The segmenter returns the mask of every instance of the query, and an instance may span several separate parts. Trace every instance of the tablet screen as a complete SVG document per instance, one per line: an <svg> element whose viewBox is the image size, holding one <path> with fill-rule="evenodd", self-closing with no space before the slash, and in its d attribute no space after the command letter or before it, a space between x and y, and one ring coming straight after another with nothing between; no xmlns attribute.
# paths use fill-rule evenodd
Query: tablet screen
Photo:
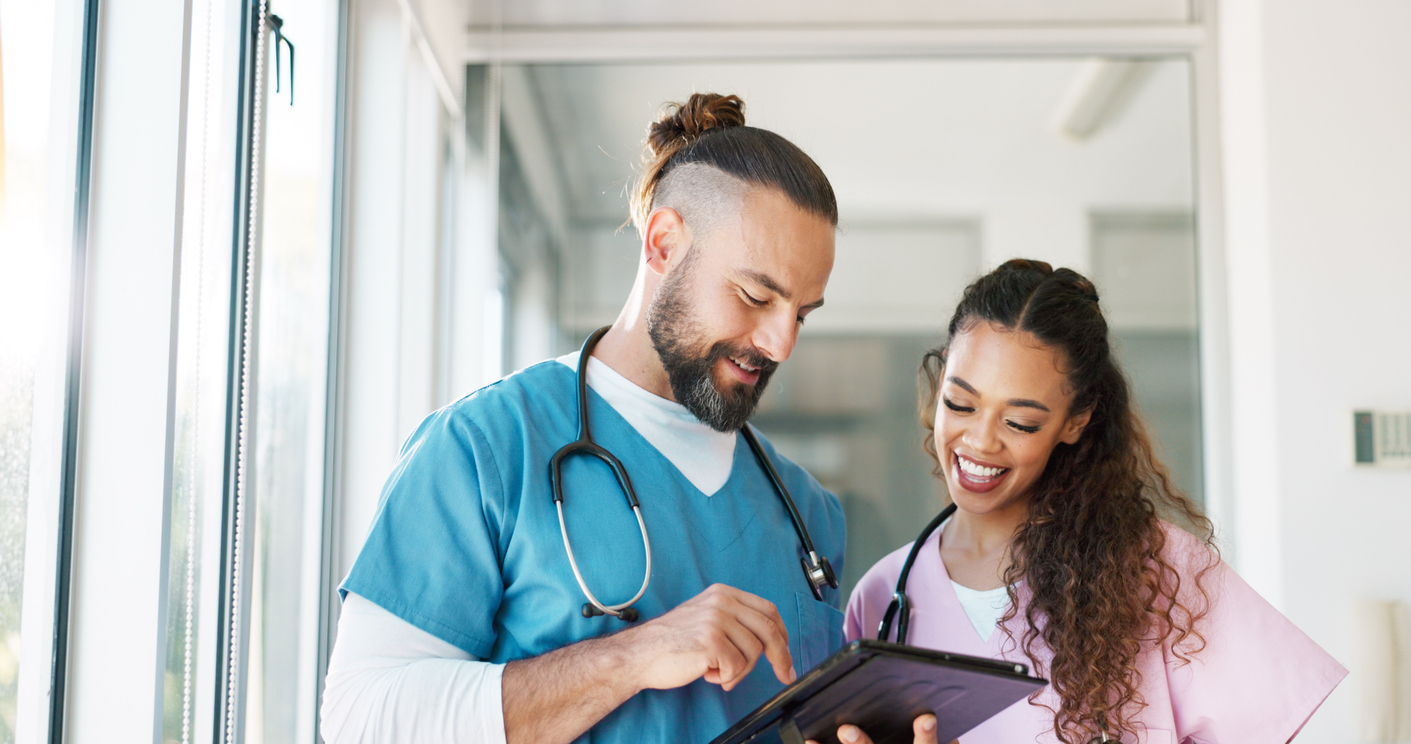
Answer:
<svg viewBox="0 0 1411 744"><path fill-rule="evenodd" d="M714 740L712 744L770 743L799 744L808 739L835 744L837 726L849 723L859 726L878 744L911 744L913 718L928 712L937 715L939 741L951 741L1047 684L1045 680L1028 676L1025 666L1000 660L984 659L877 641L856 641L830 657Z"/></svg>

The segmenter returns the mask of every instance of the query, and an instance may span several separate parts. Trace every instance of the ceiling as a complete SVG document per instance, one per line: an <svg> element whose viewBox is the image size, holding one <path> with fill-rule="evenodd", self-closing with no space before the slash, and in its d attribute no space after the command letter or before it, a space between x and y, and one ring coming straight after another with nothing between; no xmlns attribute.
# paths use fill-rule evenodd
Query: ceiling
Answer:
<svg viewBox="0 0 1411 744"><path fill-rule="evenodd" d="M1189 75L1185 61L1154 62L1128 99L1092 137L1078 143L1059 135L1050 122L1089 62L1067 59L816 62L734 64L544 65L531 70L555 149L571 220L587 223L620 223L626 215L625 187L639 162L644 131L665 101L681 100L695 90L741 94L750 124L780 132L812 155L828 174L838 194L843 223L977 215L1016 206L1057 206L1067 209L1189 210L1193 188Z"/></svg>
<svg viewBox="0 0 1411 744"><path fill-rule="evenodd" d="M791 27L866 23L874 25L927 23L942 24L1168 23L1185 23L1190 17L1189 0L943 0L872 0L864 3L851 0L715 0L711 2L671 2L659 0L471 0L472 26L491 26L498 15L505 27L547 28L649 26L676 27L787 25Z"/></svg>
<svg viewBox="0 0 1411 744"><path fill-rule="evenodd" d="M1077 59L1009 58L688 64L549 65L505 70L506 132L540 211L559 229L565 273L561 292L565 328L591 327L612 321L632 284L640 246L634 230L614 231L627 217L627 188L639 166L645 130L666 101L682 100L693 91L737 92L745 101L748 122L786 136L815 158L835 186L840 210L837 257L828 292L829 309L809 325L814 333L918 333L940 328L964 285L985 268L1019 255L1091 273L1100 286L1125 271L1136 277L1129 306L1113 307L1115 321L1146 328L1190 328L1195 292L1188 281L1171 285L1172 298L1155 291L1173 276L1169 266L1195 265L1190 225L1194 189L1189 70L1185 61L1107 62ZM1054 124L1061 112L1098 111L1094 133L1076 141ZM1094 80L1125 81L1118 89L1092 84ZM1141 217L1136 222L1111 222L1115 215ZM1116 65L1131 74L1098 75Z"/></svg>

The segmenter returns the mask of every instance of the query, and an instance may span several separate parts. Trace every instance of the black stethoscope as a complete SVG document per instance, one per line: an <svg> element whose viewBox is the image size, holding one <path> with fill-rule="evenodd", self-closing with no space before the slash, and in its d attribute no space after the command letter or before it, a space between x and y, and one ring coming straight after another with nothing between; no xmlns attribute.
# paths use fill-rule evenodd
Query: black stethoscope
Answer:
<svg viewBox="0 0 1411 744"><path fill-rule="evenodd" d="M563 543L575 578L587 601L581 609L584 618L611 615L629 623L638 619L638 611L632 607L645 593L651 578L651 549L639 502L624 465L612 454L593 440L590 432L587 399L587 367L593 348L611 326L598 329L587 338L580 353L577 370L577 412L579 423L578 439L560 448L551 459L551 482ZM592 455L607 464L614 474L639 525L646 558L646 567L643 582L635 595L623 604L605 605L588 588L577 565L567 532L563 513L562 464L572 455ZM814 597L821 602L823 586L838 588L838 581L827 558L818 554L794 502L774 467L749 426L745 425L740 431L788 512L802 547L801 566Z"/></svg>
<svg viewBox="0 0 1411 744"><path fill-rule="evenodd" d="M910 615L910 603L905 591L910 572L924 545L932 534L949 518L955 513L957 506L953 503L944 508L922 531L914 543L901 569L893 596L879 625L877 640L886 641L890 634L894 617L897 622L896 643L905 644L908 634Z"/></svg>
<svg viewBox="0 0 1411 744"><path fill-rule="evenodd" d="M893 596L879 624L877 640L886 641L891 632L893 620L895 619L897 628L896 643L905 644L908 634L910 615L910 603L905 591L911 569L929 537L948 519L957 511L957 505L953 503L946 506L921 532L913 544L901 569ZM1115 738L1111 738L1103 731L1098 737L1093 738L1089 744L1122 744Z"/></svg>

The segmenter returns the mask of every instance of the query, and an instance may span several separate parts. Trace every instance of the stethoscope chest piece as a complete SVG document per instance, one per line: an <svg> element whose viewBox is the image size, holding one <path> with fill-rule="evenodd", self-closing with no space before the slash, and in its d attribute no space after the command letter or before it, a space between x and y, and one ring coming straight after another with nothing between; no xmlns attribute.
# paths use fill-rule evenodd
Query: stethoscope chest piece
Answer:
<svg viewBox="0 0 1411 744"><path fill-rule="evenodd" d="M823 587L829 587L836 588L839 584L831 565L825 556L819 556L813 552L800 558L800 563L807 578L814 597L819 601L823 601Z"/></svg>

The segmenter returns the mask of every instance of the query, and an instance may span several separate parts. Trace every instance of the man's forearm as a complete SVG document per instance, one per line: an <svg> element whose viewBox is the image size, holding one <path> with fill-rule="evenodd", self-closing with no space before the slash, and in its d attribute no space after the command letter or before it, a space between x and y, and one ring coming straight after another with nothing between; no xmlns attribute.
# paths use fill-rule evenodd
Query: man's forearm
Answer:
<svg viewBox="0 0 1411 744"><path fill-rule="evenodd" d="M746 677L760 658L766 658L780 682L787 684L795 680L785 625L775 606L767 600L718 583L662 616L627 628L616 634L568 646L536 658L507 664L502 676L503 717L508 744L568 744L642 689L675 689L703 678L728 692Z"/></svg>
<svg viewBox="0 0 1411 744"><path fill-rule="evenodd" d="M619 636L609 636L577 643L534 658L508 663L502 675L502 697L505 732L508 744L568 744L641 690L631 667L631 654Z"/></svg>

